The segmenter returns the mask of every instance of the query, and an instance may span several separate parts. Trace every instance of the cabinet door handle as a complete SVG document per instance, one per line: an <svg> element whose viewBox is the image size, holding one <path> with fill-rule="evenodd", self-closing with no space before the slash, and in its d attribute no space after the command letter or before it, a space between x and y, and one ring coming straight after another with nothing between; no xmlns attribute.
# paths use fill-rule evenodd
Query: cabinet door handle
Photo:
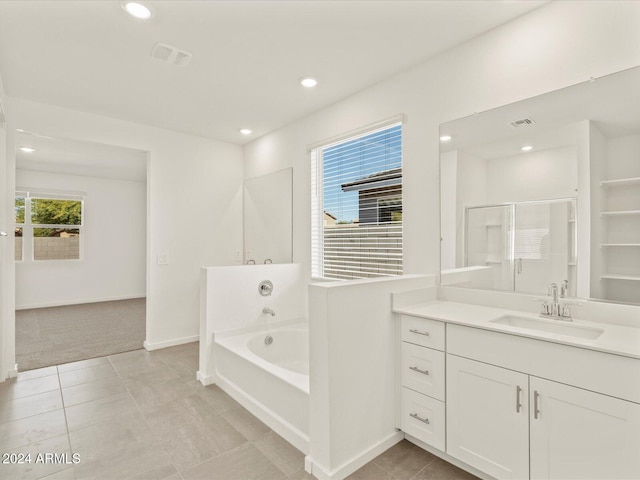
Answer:
<svg viewBox="0 0 640 480"><path fill-rule="evenodd" d="M516 386L516 412L519 413L522 406L521 401L521 395L522 389L520 386Z"/></svg>
<svg viewBox="0 0 640 480"><path fill-rule="evenodd" d="M430 424L430 422L428 418L425 418L421 417L416 413L410 413L410 416L424 423L429 424Z"/></svg>
<svg viewBox="0 0 640 480"><path fill-rule="evenodd" d="M423 370L415 366L410 366L409 369L425 375L430 375L430 372L427 370Z"/></svg>
<svg viewBox="0 0 640 480"><path fill-rule="evenodd" d="M425 336L430 336L430 333L426 331L422 331L414 329L413 329L408 330L412 333L413 333Z"/></svg>
<svg viewBox="0 0 640 480"><path fill-rule="evenodd" d="M534 414L534 419L538 419L539 418L539 414L541 413L539 409L539 396L540 396L538 392L534 390L534 408L533 406Z"/></svg>

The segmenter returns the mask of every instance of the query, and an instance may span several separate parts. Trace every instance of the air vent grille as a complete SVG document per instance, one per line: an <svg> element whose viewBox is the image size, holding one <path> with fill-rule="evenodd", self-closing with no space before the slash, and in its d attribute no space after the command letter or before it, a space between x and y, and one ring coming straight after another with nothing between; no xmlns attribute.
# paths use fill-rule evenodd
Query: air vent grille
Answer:
<svg viewBox="0 0 640 480"><path fill-rule="evenodd" d="M516 128L533 124L535 122L531 119L529 118L525 118L523 119L522 119L510 122L510 125Z"/></svg>
<svg viewBox="0 0 640 480"><path fill-rule="evenodd" d="M191 61L192 54L188 52L166 44L158 43L154 47L151 54L152 57L158 60L166 62L174 65L183 66L187 65Z"/></svg>

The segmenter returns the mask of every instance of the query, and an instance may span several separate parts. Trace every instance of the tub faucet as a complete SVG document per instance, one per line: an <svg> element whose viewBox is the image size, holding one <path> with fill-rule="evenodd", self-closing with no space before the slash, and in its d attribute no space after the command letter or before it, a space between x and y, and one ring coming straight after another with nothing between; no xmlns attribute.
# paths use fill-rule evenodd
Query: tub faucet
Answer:
<svg viewBox="0 0 640 480"><path fill-rule="evenodd" d="M263 314L268 314L272 316L275 316L275 311L269 308L265 307L264 307L262 311Z"/></svg>

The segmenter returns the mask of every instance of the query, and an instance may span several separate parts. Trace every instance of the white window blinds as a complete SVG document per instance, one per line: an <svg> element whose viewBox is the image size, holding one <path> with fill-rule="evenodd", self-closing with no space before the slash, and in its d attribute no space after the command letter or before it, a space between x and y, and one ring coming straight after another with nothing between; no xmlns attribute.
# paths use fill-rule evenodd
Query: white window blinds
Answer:
<svg viewBox="0 0 640 480"><path fill-rule="evenodd" d="M319 278L340 279L366 278L402 274L402 124L394 123L342 141L315 148L311 153L312 169L312 275Z"/></svg>

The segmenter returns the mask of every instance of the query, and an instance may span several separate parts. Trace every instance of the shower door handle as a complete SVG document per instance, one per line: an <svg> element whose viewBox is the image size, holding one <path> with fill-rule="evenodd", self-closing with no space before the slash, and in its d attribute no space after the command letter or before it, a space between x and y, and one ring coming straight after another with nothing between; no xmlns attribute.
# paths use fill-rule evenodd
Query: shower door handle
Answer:
<svg viewBox="0 0 640 480"><path fill-rule="evenodd" d="M522 258L518 258L517 260L516 258L516 268L517 274L521 274L522 272Z"/></svg>

